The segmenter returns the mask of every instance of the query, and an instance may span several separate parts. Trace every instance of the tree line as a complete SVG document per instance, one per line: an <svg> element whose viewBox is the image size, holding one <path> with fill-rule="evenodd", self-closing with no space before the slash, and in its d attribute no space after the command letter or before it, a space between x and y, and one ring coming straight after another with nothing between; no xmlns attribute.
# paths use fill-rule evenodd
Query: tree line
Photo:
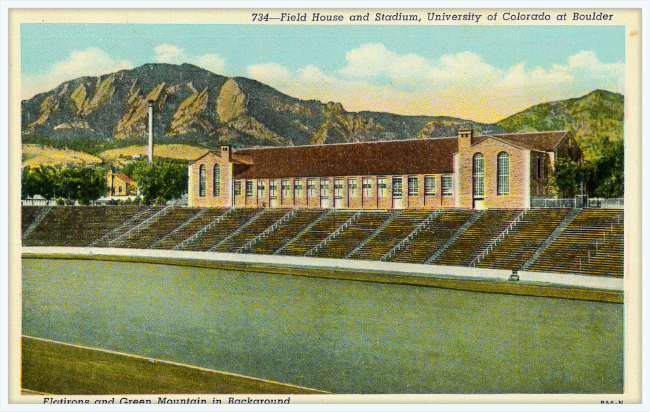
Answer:
<svg viewBox="0 0 650 412"><path fill-rule="evenodd" d="M70 203L75 201L82 205L86 205L110 193L107 179L108 167L76 167L56 168L47 166L35 167L25 166L22 171L21 199L26 199L39 195L48 200L56 199ZM135 180L143 204L162 203L181 197L186 191L188 178L187 169L184 164L165 159L156 159L151 164L147 164L146 160L140 160L129 164L121 168L116 168L114 172L123 173Z"/></svg>

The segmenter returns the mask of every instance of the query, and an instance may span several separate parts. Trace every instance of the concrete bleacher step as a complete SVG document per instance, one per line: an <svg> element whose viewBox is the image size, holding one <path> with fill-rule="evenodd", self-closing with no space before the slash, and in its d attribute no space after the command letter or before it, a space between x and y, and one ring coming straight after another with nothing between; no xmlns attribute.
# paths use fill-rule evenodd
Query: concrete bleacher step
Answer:
<svg viewBox="0 0 650 412"><path fill-rule="evenodd" d="M234 209L230 208L223 213L212 220L211 222L204 226L175 246L174 246L173 250L183 250L183 248L191 243L226 218L232 213Z"/></svg>
<svg viewBox="0 0 650 412"><path fill-rule="evenodd" d="M527 270L537 259L562 232L575 218L581 211L582 209L575 208L571 210L557 227L542 244L521 267L519 270Z"/></svg>
<svg viewBox="0 0 650 412"><path fill-rule="evenodd" d="M441 213L440 209L434 211L411 232L403 239L399 243L394 246L385 254L378 260L382 261L386 261L389 259L395 254L416 236L420 233Z"/></svg>
<svg viewBox="0 0 650 412"><path fill-rule="evenodd" d="M149 206L142 209L127 219L117 226L89 244L88 247L94 247L98 246L104 242L110 241L111 237L118 233L133 222L138 220L141 216L153 208L153 206Z"/></svg>
<svg viewBox="0 0 650 412"><path fill-rule="evenodd" d="M304 256L308 257L312 255L317 252L324 247L346 229L351 225L361 216L361 212L356 212L353 216L341 225L336 229L328 236L307 252Z"/></svg>
<svg viewBox="0 0 650 412"><path fill-rule="evenodd" d="M272 233L276 229L281 225L292 217L299 212L299 209L291 209L291 210L258 235L236 251L236 253L243 253L252 247L265 237Z"/></svg>
<svg viewBox="0 0 650 412"><path fill-rule="evenodd" d="M469 219L445 242L428 258L422 264L429 264L447 249L451 245L464 233L471 227L471 225L483 215L485 211L481 210L475 211Z"/></svg>
<svg viewBox="0 0 650 412"><path fill-rule="evenodd" d="M323 220L326 216L330 215L333 211L333 209L327 209L316 219L313 221L298 233L273 252L272 254L275 255L279 254L283 249L292 244L295 240L299 238L305 233L311 229L317 224Z"/></svg>
<svg viewBox="0 0 650 412"><path fill-rule="evenodd" d="M364 239L345 256L344 259L348 259L372 239L379 233L397 217L403 210L396 210L390 214L386 220L378 227Z"/></svg>
<svg viewBox="0 0 650 412"><path fill-rule="evenodd" d="M124 233L121 234L108 242L108 246L112 246L123 239L128 239L129 236L136 231L142 230L146 228L151 224L171 210L172 206L166 206L149 217L143 221L134 226Z"/></svg>
<svg viewBox="0 0 650 412"><path fill-rule="evenodd" d="M267 208L261 210L246 221L236 229L215 244L210 248L206 251L214 251L220 246L228 241L243 230L254 222L268 210Z"/></svg>
<svg viewBox="0 0 650 412"><path fill-rule="evenodd" d="M23 240L27 239L32 232L45 217L48 213L51 209L52 211L53 206L45 206L41 212L39 213L35 219L25 231L21 236L21 240Z"/></svg>
<svg viewBox="0 0 650 412"><path fill-rule="evenodd" d="M478 265L489 253L517 224L525 215L528 209L523 209L513 220L496 238L491 241L489 245L482 250L474 259L469 265L470 267L474 267Z"/></svg>
<svg viewBox="0 0 650 412"><path fill-rule="evenodd" d="M190 224L209 210L208 208L203 208L189 219L156 241L148 248L155 248L158 244L163 242Z"/></svg>

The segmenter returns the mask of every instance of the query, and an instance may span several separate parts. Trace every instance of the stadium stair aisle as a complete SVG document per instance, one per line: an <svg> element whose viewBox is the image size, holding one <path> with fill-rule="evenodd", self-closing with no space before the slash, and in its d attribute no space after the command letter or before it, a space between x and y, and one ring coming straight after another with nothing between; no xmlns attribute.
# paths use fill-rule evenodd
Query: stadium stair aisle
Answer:
<svg viewBox="0 0 650 412"><path fill-rule="evenodd" d="M461 236L429 264L438 265L467 266L475 259L484 248L504 230L522 210L486 210L482 216L467 229Z"/></svg>
<svg viewBox="0 0 650 412"><path fill-rule="evenodd" d="M473 210L458 210L444 210L430 222L428 226L424 229L401 249L394 254L388 261L392 262L409 263L416 263L421 264L427 259L472 216Z"/></svg>
<svg viewBox="0 0 650 412"><path fill-rule="evenodd" d="M343 258L349 253L361 242L381 225L386 219L390 217L391 213L386 211L367 211L361 213L360 217L356 220L346 229L333 239L327 243L324 247L311 255L312 257L335 258Z"/></svg>
<svg viewBox="0 0 650 412"><path fill-rule="evenodd" d="M271 254L295 236L324 213L322 210L314 210L304 209L299 211L287 221L246 251L246 253L265 254Z"/></svg>
<svg viewBox="0 0 650 412"><path fill-rule="evenodd" d="M217 208L208 208L205 212L166 238L162 239L150 247L153 249L162 249L171 250L194 234L226 212L227 209Z"/></svg>
<svg viewBox="0 0 650 412"><path fill-rule="evenodd" d="M135 230L131 234L112 245L112 247L145 249L177 227L198 213L201 209L197 208L173 207L169 211L144 227Z"/></svg>
<svg viewBox="0 0 650 412"><path fill-rule="evenodd" d="M284 248L278 255L282 255L303 256L318 244L329 236L333 232L352 217L357 212L342 211L344 212L334 211L320 221L296 239L289 245Z"/></svg>
<svg viewBox="0 0 650 412"><path fill-rule="evenodd" d="M26 231L29 227L36 219L39 215L45 208L45 206L21 206L21 235L24 235Z"/></svg>
<svg viewBox="0 0 650 412"><path fill-rule="evenodd" d="M195 251L207 251L214 245L229 235L235 230L241 226L258 213L259 213L261 209L238 208L233 210L227 217L183 248L182 250Z"/></svg>
<svg viewBox="0 0 650 412"><path fill-rule="evenodd" d="M516 270L520 269L523 265L551 234L571 209L530 209L516 225L512 229L487 255L477 266L480 267L500 269Z"/></svg>
<svg viewBox="0 0 650 412"><path fill-rule="evenodd" d="M241 231L225 241L214 249L215 252L235 252L240 248L245 245L255 237L271 226L289 212L291 209L281 208L276 209L270 208L265 211L253 222Z"/></svg>
<svg viewBox="0 0 650 412"><path fill-rule="evenodd" d="M400 214L391 222L351 256L350 259L368 260L378 260L389 251L403 239L407 236L431 214L431 210L406 210Z"/></svg>
<svg viewBox="0 0 650 412"><path fill-rule="evenodd" d="M583 209L575 218L549 246L533 263L530 267L530 271L561 272L584 274L597 274L609 276L623 276L622 258L623 252L623 238L622 234L623 218L623 211L611 209ZM604 266L597 267L600 261Z"/></svg>

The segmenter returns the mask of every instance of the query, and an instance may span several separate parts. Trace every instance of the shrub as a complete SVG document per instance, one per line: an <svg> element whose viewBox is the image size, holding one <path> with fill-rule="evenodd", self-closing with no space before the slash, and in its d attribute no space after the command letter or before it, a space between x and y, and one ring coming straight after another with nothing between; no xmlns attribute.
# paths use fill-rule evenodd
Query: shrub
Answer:
<svg viewBox="0 0 650 412"><path fill-rule="evenodd" d="M130 205L132 204L132 200L129 198L128 198L124 200L123 204L126 205Z"/></svg>
<svg viewBox="0 0 650 412"><path fill-rule="evenodd" d="M55 202L57 203L55 204L61 206L65 204L64 200L60 197L58 198L57 198Z"/></svg>
<svg viewBox="0 0 650 412"><path fill-rule="evenodd" d="M141 203L141 199L138 195L138 197L134 198L132 204L135 205L140 205Z"/></svg>
<svg viewBox="0 0 650 412"><path fill-rule="evenodd" d="M65 201L65 205L70 206L68 205L73 205L75 204L74 200L70 199L68 199Z"/></svg>

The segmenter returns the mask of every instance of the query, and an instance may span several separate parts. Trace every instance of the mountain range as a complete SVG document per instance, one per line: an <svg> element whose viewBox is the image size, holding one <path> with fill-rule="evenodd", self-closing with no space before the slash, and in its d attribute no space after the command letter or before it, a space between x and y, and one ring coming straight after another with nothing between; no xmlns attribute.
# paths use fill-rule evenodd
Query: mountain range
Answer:
<svg viewBox="0 0 650 412"><path fill-rule="evenodd" d="M123 70L98 77L82 77L63 83L54 89L23 101L21 119L23 142L38 143L54 146L76 148L82 141L85 152L145 143L147 136L147 100L154 100L154 136L158 143L180 143L209 148L228 143L236 148L260 146L320 144L420 138L432 138L455 135L459 126L471 126L479 133L490 134L507 132L568 129L574 132L588 158L598 157L601 144L623 139L623 95L599 90L578 98L537 105L493 124L489 124L445 116L407 116L388 113L346 111L340 103L297 99L257 81L242 77L225 77L192 65L148 64L130 70Z"/></svg>

